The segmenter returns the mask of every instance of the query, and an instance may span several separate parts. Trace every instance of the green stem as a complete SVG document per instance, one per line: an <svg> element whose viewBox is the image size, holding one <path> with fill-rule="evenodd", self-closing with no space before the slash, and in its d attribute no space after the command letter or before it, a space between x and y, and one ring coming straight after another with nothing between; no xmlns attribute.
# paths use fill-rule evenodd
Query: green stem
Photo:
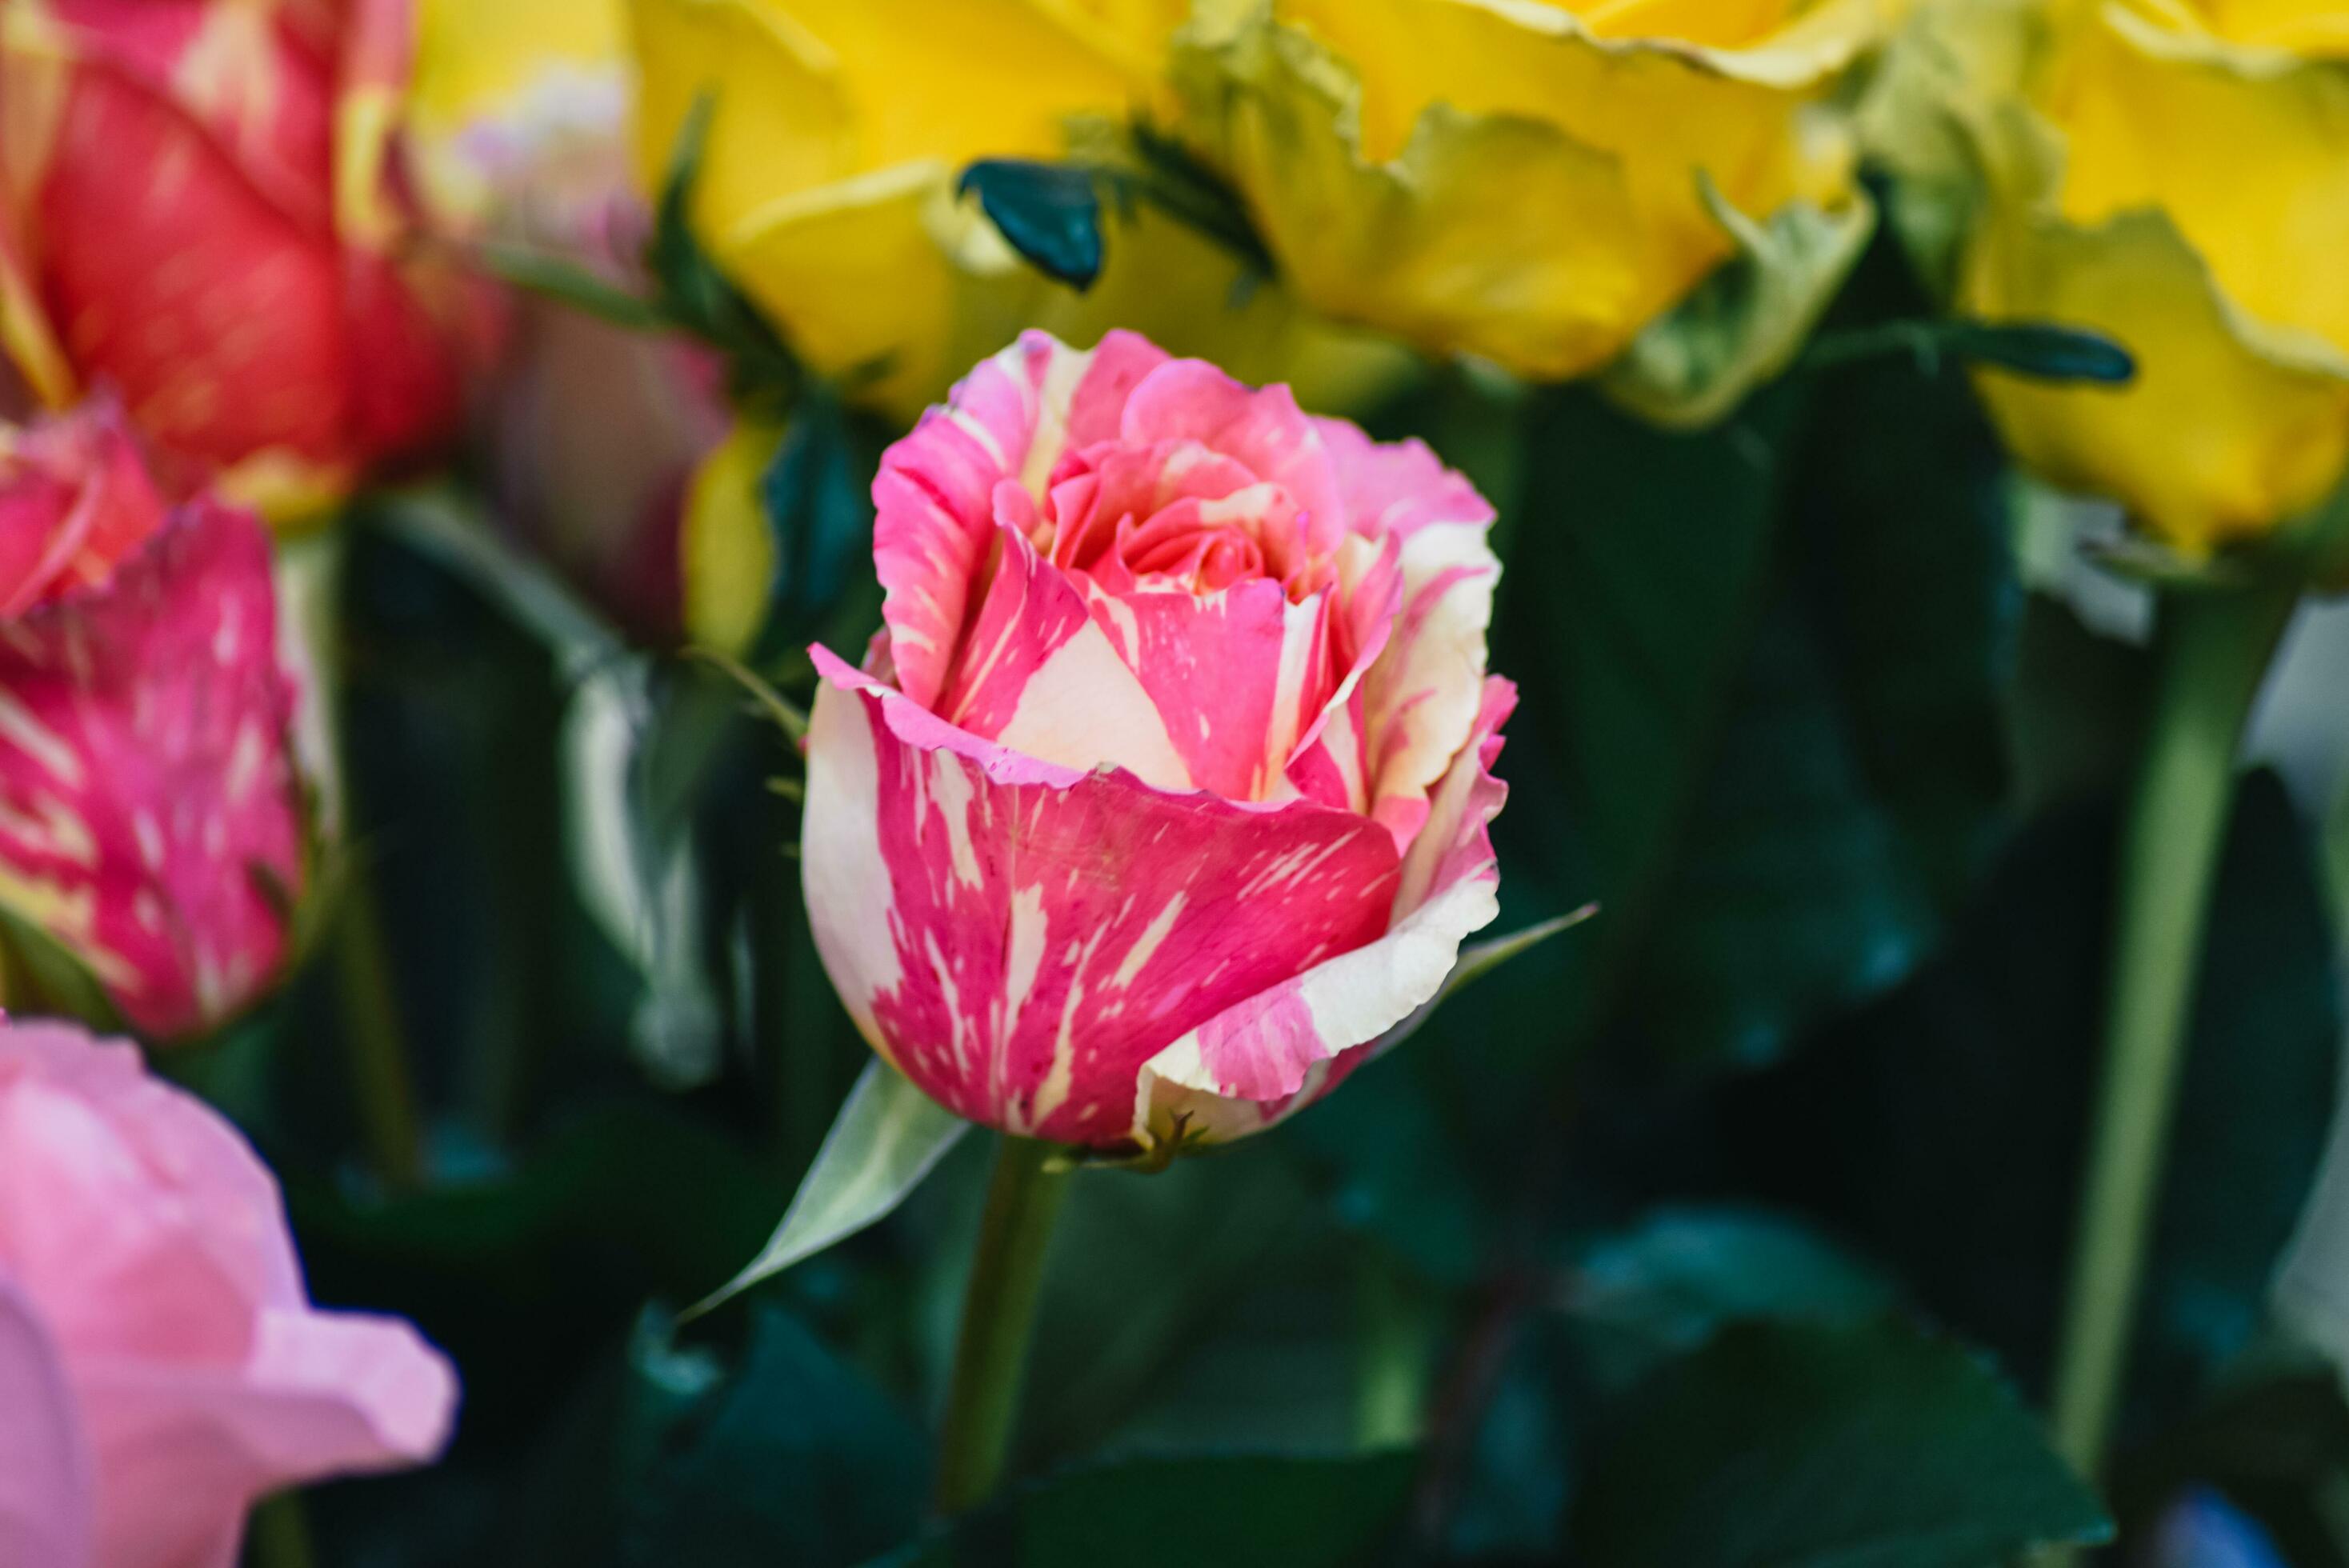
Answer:
<svg viewBox="0 0 2349 1568"><path fill-rule="evenodd" d="M248 1531L250 1542L248 1559L258 1568L315 1568L316 1558L301 1493L288 1491L275 1494L257 1503L250 1518Z"/></svg>
<svg viewBox="0 0 2349 1568"><path fill-rule="evenodd" d="M335 951L343 1035L348 1055L356 1111L376 1174L390 1188L409 1191L423 1184L423 1140L398 1013L398 1005L371 874L356 871L336 919Z"/></svg>
<svg viewBox="0 0 2349 1568"><path fill-rule="evenodd" d="M1425 1406L1435 1337L1433 1316L1425 1295L1393 1260L1373 1246L1364 1245L1356 1264L1357 1349L1359 1358L1355 1393L1355 1439L1360 1447L1371 1449L1408 1446L1418 1441L1425 1428Z"/></svg>
<svg viewBox="0 0 2349 1568"><path fill-rule="evenodd" d="M965 1511L992 1495L1005 1469L1033 1326L1033 1317L1052 1226L1068 1185L1067 1174L1047 1169L1051 1145L1004 1135L999 1145L966 1297L940 1449L937 1497L943 1513Z"/></svg>
<svg viewBox="0 0 2349 1568"><path fill-rule="evenodd" d="M2057 1447L2084 1474L2095 1475L2109 1435L2127 1357L2213 885L2230 815L2240 733L2294 601L2290 590L2263 586L2245 591L2173 594L2164 604L2154 706L2122 831L2104 1034L2104 1056L2056 1369L2051 1421Z"/></svg>

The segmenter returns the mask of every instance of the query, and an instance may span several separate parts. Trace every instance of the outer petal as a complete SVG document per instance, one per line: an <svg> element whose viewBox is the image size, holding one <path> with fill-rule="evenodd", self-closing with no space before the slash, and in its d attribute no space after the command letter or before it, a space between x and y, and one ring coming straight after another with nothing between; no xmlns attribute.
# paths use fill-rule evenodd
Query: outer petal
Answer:
<svg viewBox="0 0 2349 1568"><path fill-rule="evenodd" d="M201 500L188 508L100 593L36 611L0 633L0 898L77 954L141 1030L163 1037L196 1031L240 1008L274 977L286 946L285 900L301 886L301 793L285 740L294 695L276 661L274 602L266 540L251 516Z"/></svg>
<svg viewBox="0 0 2349 1568"><path fill-rule="evenodd" d="M2349 75L2337 60L2291 61L2271 50L2228 49L2170 34L2115 5L2101 7L2070 57L2052 113L2063 129L2065 154L2060 201L2064 218L2087 228L2118 213L2151 208L2168 214L2230 300L2261 321L2316 335L2349 356L2349 290L2342 284L2341 258L2349 253Z"/></svg>
<svg viewBox="0 0 2349 1568"><path fill-rule="evenodd" d="M6 1026L0 1037L0 1269L39 1300L66 1354L118 1362L189 1360L235 1367L251 1355L253 1315L263 1306L299 1305L303 1290L274 1180L242 1138L190 1096L145 1074L134 1047L97 1041L72 1026L35 1023Z"/></svg>
<svg viewBox="0 0 2349 1568"><path fill-rule="evenodd" d="M961 1115L1024 1134L1104 1147L1124 1143L1134 1127L1137 1071L1166 1042L1331 955L1359 948L1384 931L1401 869L1390 837L1366 820L1303 802L1270 809L1153 789L1120 769L1086 773L1042 763L961 732L818 651L828 685L819 693L810 738L803 873L819 949L835 985L868 1038L927 1093Z"/></svg>
<svg viewBox="0 0 2349 1568"><path fill-rule="evenodd" d="M1495 676L1486 682L1473 733L1436 790L1426 825L1405 859L1395 892L1392 927L1375 942L1332 957L1215 1015L1154 1056L1143 1068L1132 1137L1145 1147L1166 1141L1226 1140L1268 1126L1325 1092L1376 1046L1377 1039L1434 995L1452 968L1462 940L1496 917L1498 873L1486 827L1506 799L1506 787L1489 773L1501 748L1500 727L1516 702L1515 686Z"/></svg>
<svg viewBox="0 0 2349 1568"><path fill-rule="evenodd" d="M90 1461L61 1360L30 1301L0 1268L0 1563L55 1568L86 1568L92 1522Z"/></svg>
<svg viewBox="0 0 2349 1568"><path fill-rule="evenodd" d="M448 1362L398 1320L300 1310L263 1313L251 1360L229 1369L99 1362L77 1369L77 1379L98 1465L100 1560L109 1568L179 1568L190 1564L233 1565L245 1512L255 1499L272 1491L331 1475L392 1468L429 1460L445 1445L456 1400L456 1381Z"/></svg>
<svg viewBox="0 0 2349 1568"><path fill-rule="evenodd" d="M2015 453L2055 485L2113 496L2158 537L2191 555L2263 531L2319 503L2349 469L2349 357L2315 337L2280 333L2250 321L2220 294L2200 260L2160 213L2133 212L2090 230L2020 211L1995 213L1971 246L1961 279L1961 308L1987 319L2056 320L2106 332L2133 349L2139 373L2127 388L2059 387L1990 371L1977 377L1988 406Z"/></svg>
<svg viewBox="0 0 2349 1568"><path fill-rule="evenodd" d="M37 1303L87 1447L96 1563L107 1568L194 1568L232 1564L245 1510L259 1494L291 1481L428 1458L444 1439L455 1389L447 1364L399 1323L314 1311L307 1306L274 1179L232 1127L196 1099L145 1074L135 1048L64 1026L34 1024L0 1028L0 1386L9 1377L9 1293ZM10 1398L0 1402L0 1430L16 1412Z"/></svg>

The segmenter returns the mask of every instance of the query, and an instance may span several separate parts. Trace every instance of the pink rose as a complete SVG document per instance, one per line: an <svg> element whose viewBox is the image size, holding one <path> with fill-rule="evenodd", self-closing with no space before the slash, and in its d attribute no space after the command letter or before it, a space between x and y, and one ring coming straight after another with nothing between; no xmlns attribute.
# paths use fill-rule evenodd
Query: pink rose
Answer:
<svg viewBox="0 0 2349 1568"><path fill-rule="evenodd" d="M444 1444L456 1394L451 1369L401 1321L311 1308L272 1176L232 1128L200 1101L144 1074L136 1050L57 1023L0 1024L0 1563L43 1568L227 1568L235 1563L245 1509L264 1492L326 1476L424 1461Z"/></svg>
<svg viewBox="0 0 2349 1568"><path fill-rule="evenodd" d="M0 347L48 405L60 407L96 387L119 392L136 423L199 484L216 470L222 491L280 516L316 511L378 464L419 455L454 433L460 405L459 354L481 330L481 296L420 242L400 163L397 113L412 49L412 0L0 0L0 104L13 156L0 166Z"/></svg>
<svg viewBox="0 0 2349 1568"><path fill-rule="evenodd" d="M303 888L305 801L287 743L295 691L277 661L275 602L267 537L253 515L204 498L167 509L117 413L100 406L20 429L0 425L0 903L55 939L84 965L140 1033L161 1039L202 1032L244 1006L275 979L287 950L289 904Z"/></svg>
<svg viewBox="0 0 2349 1568"><path fill-rule="evenodd" d="M806 895L825 967L868 1040L916 1085L957 1113L1014 1133L1105 1149L1226 1139L1257 1130L1327 1091L1443 984L1464 937L1495 918L1497 870L1485 830L1506 793L1489 773L1515 687L1485 673L1485 633L1499 566L1485 542L1492 509L1420 443L1375 444L1351 424L1302 415L1285 387L1255 390L1123 333L1085 354L1033 332L977 370L886 455L874 490L885 624L860 672L820 647L802 846Z"/></svg>

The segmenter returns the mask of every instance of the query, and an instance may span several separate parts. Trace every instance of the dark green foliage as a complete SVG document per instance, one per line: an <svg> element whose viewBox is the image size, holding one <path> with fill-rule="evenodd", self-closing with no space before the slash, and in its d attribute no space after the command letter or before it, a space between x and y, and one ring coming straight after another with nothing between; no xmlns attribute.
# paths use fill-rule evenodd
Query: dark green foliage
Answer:
<svg viewBox="0 0 2349 1568"><path fill-rule="evenodd" d="M1752 1325L1733 1326L1643 1385L1599 1449L1574 1514L1569 1536L1579 1558L1625 1568L1972 1568L2006 1560L2029 1545L2103 1540L2110 1532L2094 1495L2040 1444L2032 1418L1984 1365L1953 1344L1886 1320L1853 1326Z"/></svg>

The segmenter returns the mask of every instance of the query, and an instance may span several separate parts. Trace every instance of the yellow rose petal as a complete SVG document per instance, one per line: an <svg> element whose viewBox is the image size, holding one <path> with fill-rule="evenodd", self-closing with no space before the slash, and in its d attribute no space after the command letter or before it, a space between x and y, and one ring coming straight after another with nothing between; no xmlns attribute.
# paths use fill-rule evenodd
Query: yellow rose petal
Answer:
<svg viewBox="0 0 2349 1568"><path fill-rule="evenodd" d="M2137 378L2123 388L2054 386L1991 370L1978 377L1985 398L2016 455L2056 485L2115 497L2155 536L2190 556L2264 530L2319 504L2349 467L2349 360L2313 340L2290 341L2240 319L2218 292L2194 250L2163 215L2130 212L2092 230L2010 211L1978 234L1965 268L1958 308L1988 320L2050 321L2104 331L2126 345L2137 358Z"/></svg>

